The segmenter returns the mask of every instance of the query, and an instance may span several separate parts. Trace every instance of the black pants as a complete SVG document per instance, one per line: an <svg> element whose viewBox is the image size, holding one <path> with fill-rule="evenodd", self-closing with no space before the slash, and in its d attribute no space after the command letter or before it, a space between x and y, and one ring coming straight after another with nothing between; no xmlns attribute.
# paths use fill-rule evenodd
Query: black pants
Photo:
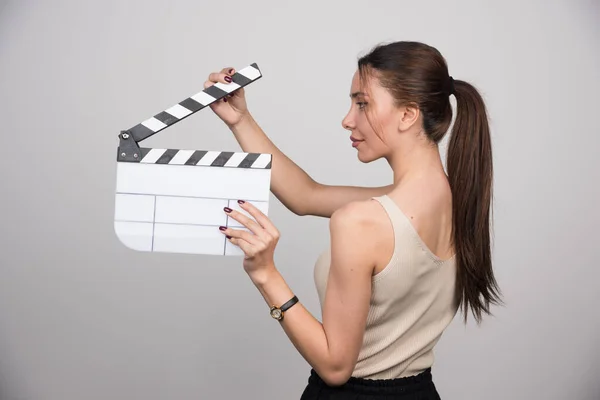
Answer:
<svg viewBox="0 0 600 400"><path fill-rule="evenodd" d="M300 400L412 400L441 400L432 379L431 368L418 375L403 378L379 380L367 379L352 377L343 385L333 387L326 384L312 368L311 373L308 380L308 384L301 396Z"/></svg>

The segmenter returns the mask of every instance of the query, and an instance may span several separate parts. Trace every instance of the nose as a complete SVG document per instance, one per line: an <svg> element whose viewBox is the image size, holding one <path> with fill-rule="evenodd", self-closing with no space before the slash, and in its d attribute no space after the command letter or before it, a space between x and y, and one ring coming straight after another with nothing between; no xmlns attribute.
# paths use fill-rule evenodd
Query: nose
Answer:
<svg viewBox="0 0 600 400"><path fill-rule="evenodd" d="M347 115L343 118L342 123L343 128L350 131L354 129L355 127L354 121L351 115L353 111L349 111Z"/></svg>

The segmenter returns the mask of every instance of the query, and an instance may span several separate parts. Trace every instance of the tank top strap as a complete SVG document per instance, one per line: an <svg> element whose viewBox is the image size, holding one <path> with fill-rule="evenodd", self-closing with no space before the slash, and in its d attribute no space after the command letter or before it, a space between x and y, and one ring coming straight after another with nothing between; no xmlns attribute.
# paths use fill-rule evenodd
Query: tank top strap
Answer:
<svg viewBox="0 0 600 400"><path fill-rule="evenodd" d="M391 198L385 194L381 196L371 197L380 203L386 212L392 224L394 232L396 245L401 242L405 244L407 239L411 242L414 242L412 225L405 215Z"/></svg>
<svg viewBox="0 0 600 400"><path fill-rule="evenodd" d="M416 230L409 219L406 215L395 202L387 195L381 195L383 196L374 197L374 199L380 202L394 223L399 225L404 228L409 230L414 234L416 234Z"/></svg>
<svg viewBox="0 0 600 400"><path fill-rule="evenodd" d="M403 223L407 222L405 216L398 207L395 203L390 197L386 195L381 195L383 196L372 197L372 199L376 200L381 203L381 204L388 214L389 216L394 222Z"/></svg>

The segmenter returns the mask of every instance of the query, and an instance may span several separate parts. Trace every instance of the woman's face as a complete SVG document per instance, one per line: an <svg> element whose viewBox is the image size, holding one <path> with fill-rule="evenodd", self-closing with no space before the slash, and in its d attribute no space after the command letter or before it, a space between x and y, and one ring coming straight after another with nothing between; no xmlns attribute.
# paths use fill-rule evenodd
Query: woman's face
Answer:
<svg viewBox="0 0 600 400"><path fill-rule="evenodd" d="M363 162L367 163L388 155L393 147L393 141L398 128L398 109L394 104L393 98L387 90L381 87L377 79L370 77L366 85L362 85L358 71L353 76L350 95L352 102L349 112L342 121L343 127L351 132L350 139L352 144L358 153L358 158ZM370 89L367 94L366 86ZM367 112L371 122L367 118Z"/></svg>

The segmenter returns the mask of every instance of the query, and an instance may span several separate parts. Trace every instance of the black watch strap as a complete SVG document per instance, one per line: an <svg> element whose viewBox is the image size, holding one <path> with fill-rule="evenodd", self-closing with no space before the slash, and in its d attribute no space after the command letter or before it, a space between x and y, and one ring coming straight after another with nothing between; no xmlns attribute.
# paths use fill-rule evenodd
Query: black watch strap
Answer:
<svg viewBox="0 0 600 400"><path fill-rule="evenodd" d="M296 295L294 297L285 303L280 307L279 307L282 312L287 310L290 308L299 301Z"/></svg>

